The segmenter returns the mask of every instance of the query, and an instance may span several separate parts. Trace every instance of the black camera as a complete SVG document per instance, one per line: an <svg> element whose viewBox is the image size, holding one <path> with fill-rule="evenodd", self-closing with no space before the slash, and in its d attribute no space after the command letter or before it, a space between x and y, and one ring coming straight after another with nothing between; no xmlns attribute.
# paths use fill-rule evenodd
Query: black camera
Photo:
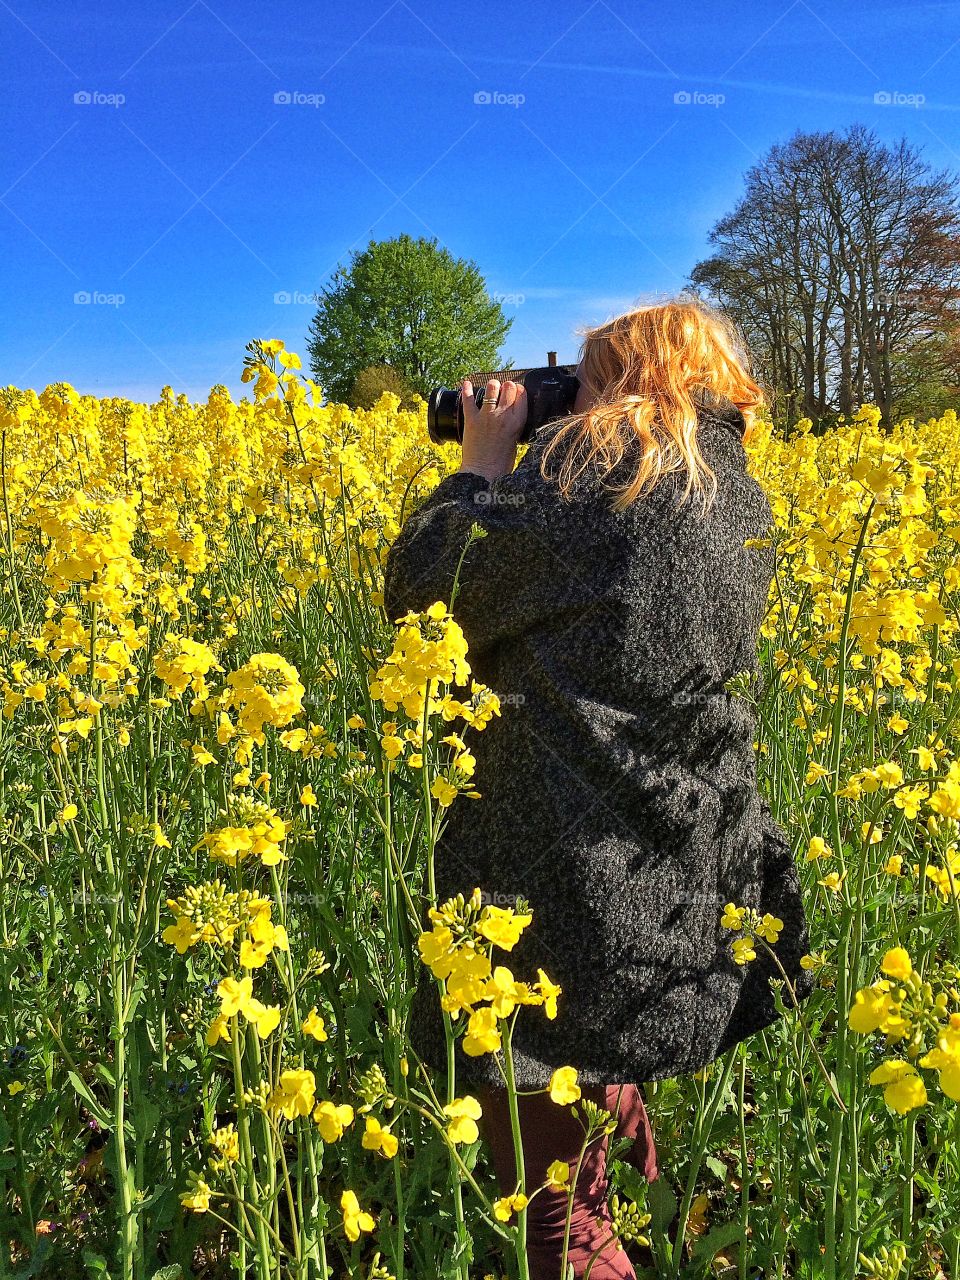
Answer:
<svg viewBox="0 0 960 1280"><path fill-rule="evenodd" d="M580 383L575 374L555 365L529 370L522 379L527 398L527 418L519 443L527 443L536 429L548 422L572 413ZM462 443L464 426L462 395L461 390L441 387L431 391L428 403L428 428L430 439L437 444L450 441ZM482 406L486 387L475 390L474 397L478 407Z"/></svg>

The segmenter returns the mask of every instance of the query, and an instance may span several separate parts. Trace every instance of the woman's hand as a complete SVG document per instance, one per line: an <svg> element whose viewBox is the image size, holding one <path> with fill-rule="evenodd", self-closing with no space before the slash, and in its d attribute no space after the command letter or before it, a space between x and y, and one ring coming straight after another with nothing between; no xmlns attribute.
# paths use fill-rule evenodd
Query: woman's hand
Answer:
<svg viewBox="0 0 960 1280"><path fill-rule="evenodd" d="M527 395L524 385L509 381L502 384L493 379L487 382L482 406L477 408L471 381L466 377L460 382L464 419L461 471L480 474L491 481L514 470L519 439L525 428L527 413Z"/></svg>

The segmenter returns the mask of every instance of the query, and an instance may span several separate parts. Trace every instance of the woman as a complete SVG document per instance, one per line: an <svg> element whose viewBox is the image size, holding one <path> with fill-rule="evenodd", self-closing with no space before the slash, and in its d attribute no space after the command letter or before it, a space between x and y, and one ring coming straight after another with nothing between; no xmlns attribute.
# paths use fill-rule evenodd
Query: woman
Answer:
<svg viewBox="0 0 960 1280"><path fill-rule="evenodd" d="M526 411L524 388L491 382L479 411L468 379L462 383L465 417L462 462L407 520L387 558L383 601L391 619L449 597L468 533L474 522L486 531L463 555L453 612L467 639L473 674L501 696L503 715L470 739L480 800L458 799L435 850L438 901L480 887L486 900L503 906L523 897L534 919L505 961L517 978L535 980L538 965L562 988L555 1020L521 1007L514 1029L513 1052L518 1087L543 1090L557 1066L574 1066L587 1096L627 1104L620 1131L638 1134L637 1161L651 1178L657 1169L638 1084L696 1071L778 1016L767 977L781 975L761 947L751 965L736 964L721 917L727 901L772 912L785 923L774 950L802 1000L813 982L799 962L809 943L792 847L757 790L752 703L723 687L737 672L758 672L757 641L773 575L772 512L764 492L747 471L743 440L762 396L727 320L696 302L676 301L631 311L584 333L574 414L541 427L515 467ZM506 1192L516 1188L504 1147L505 1103L500 1055L467 1056L456 1041L456 1091L476 1094ZM522 1098L521 1131L535 1169L580 1150L568 1111L541 1095ZM425 968L411 1008L410 1043L423 1060L440 1070L446 1062L437 984ZM596 1216L605 1224L603 1150L598 1148L576 1210L572 1256L578 1276L596 1241ZM559 1276L559 1230L548 1191L529 1207L528 1238L535 1276ZM592 1269L594 1280L634 1274L624 1254L611 1247Z"/></svg>

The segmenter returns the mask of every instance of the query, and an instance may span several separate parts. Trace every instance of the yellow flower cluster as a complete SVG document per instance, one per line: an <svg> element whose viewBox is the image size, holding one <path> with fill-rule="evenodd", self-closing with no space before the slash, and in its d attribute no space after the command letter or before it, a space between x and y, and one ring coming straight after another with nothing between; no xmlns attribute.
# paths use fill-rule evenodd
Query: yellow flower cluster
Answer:
<svg viewBox="0 0 960 1280"><path fill-rule="evenodd" d="M154 659L154 668L159 679L171 689L173 696L179 698L189 686L198 700L204 700L211 695L204 677L212 670L223 670L211 649L206 645L186 637L169 632L164 644Z"/></svg>
<svg viewBox="0 0 960 1280"><path fill-rule="evenodd" d="M870 1083L884 1086L884 1099L900 1115L927 1102L927 1090L916 1066L937 1070L940 1090L954 1101L960 1100L960 1010L949 1011L950 1000L960 1005L956 966L944 969L944 989L935 994L933 984L920 978L906 949L898 946L887 950L881 962L881 971L887 976L858 991L848 1014L848 1024L853 1031L865 1035L880 1031L885 1035L887 1045L902 1044L906 1057L887 1059L871 1072ZM931 1041L933 1046L922 1052Z"/></svg>
<svg viewBox="0 0 960 1280"><path fill-rule="evenodd" d="M226 708L237 707L239 727L260 745L264 742L263 725L283 727L302 711L302 699L305 691L295 668L277 653L256 653L241 667L227 677L228 692L224 694L223 701Z"/></svg>
<svg viewBox="0 0 960 1280"><path fill-rule="evenodd" d="M454 682L464 686L471 669L466 659L467 645L462 631L442 602L436 602L421 614L408 613L401 619L393 650L370 683L371 697L382 700L387 710L394 711L402 704L408 716L416 720L422 716L427 688L432 683L443 686ZM439 700L430 700L428 716L440 712Z"/></svg>
<svg viewBox="0 0 960 1280"><path fill-rule="evenodd" d="M215 1129L208 1139L215 1152L209 1157L210 1168L217 1172L223 1172L228 1165L236 1163L240 1158L239 1137L235 1125L231 1123Z"/></svg>
<svg viewBox="0 0 960 1280"><path fill-rule="evenodd" d="M775 944L784 925L783 920L767 912L762 915L753 908L738 906L731 902L726 904L720 922L722 927L742 934L731 943L731 952L734 959L739 965L744 965L755 959L757 954L754 944L756 934L770 944Z"/></svg>
<svg viewBox="0 0 960 1280"><path fill-rule="evenodd" d="M72 584L83 584L82 599L99 602L108 614L122 616L143 589L143 567L131 549L137 522L138 494L117 496L76 489L60 498L48 502L24 521L25 525L35 525L49 541L44 558L45 584L54 592L63 592Z"/></svg>
<svg viewBox="0 0 960 1280"><path fill-rule="evenodd" d="M518 981L507 966L492 964L492 945L510 952L533 915L491 905L483 906L479 886L466 902L460 894L427 913L435 926L418 937L418 947L423 961L443 984L442 1008L452 1015L469 1014L462 1047L467 1054L475 1057L501 1048L500 1020L510 1017L519 1005L543 1005L548 1019L556 1018L556 1000L562 989L551 981L541 968L534 984Z"/></svg>
<svg viewBox="0 0 960 1280"><path fill-rule="evenodd" d="M275 866L287 858L281 847L290 825L265 803L248 796L233 793L228 797L229 808L225 815L231 819L230 823L207 833L193 846L194 850L203 847L207 848L212 859L234 866L251 856L258 856L264 866Z"/></svg>
<svg viewBox="0 0 960 1280"><path fill-rule="evenodd" d="M162 934L163 940L174 945L181 955L198 942L224 947L230 946L238 929L243 929L247 933L241 944L241 963L248 967L260 967L275 945L285 949L288 945L284 928L271 924L272 900L247 889L230 892L218 879L195 886L188 886L180 899L167 899L167 905L176 916L176 923L165 928Z"/></svg>
<svg viewBox="0 0 960 1280"><path fill-rule="evenodd" d="M369 682L370 698L381 701L386 710L393 712L401 707L414 722L401 731L396 720L382 723L380 743L388 772L393 770L409 744L413 749L406 758L411 769L423 768L422 718L425 713L449 721L459 717L476 730L483 730L494 715L500 715L500 700L489 688L470 678L467 700L455 698L447 687L453 683L465 686L470 675L465 637L443 603L438 601L423 612L404 614L391 653ZM471 781L477 761L459 734L450 732L441 741L452 749L448 765L434 777L430 790L442 809L450 806L459 794L480 798Z"/></svg>

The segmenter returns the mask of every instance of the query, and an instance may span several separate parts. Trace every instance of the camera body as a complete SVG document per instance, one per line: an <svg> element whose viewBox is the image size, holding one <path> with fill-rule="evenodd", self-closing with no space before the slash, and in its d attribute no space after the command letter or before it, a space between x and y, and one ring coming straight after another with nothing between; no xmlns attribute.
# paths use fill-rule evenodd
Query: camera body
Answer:
<svg viewBox="0 0 960 1280"><path fill-rule="evenodd" d="M579 386L579 380L574 373L556 365L528 370L522 380L527 398L527 419L518 443L527 443L538 428L548 422L572 413ZM462 394L459 388L454 389L439 387L431 391L428 403L428 430L430 438L436 444L452 441L462 444L464 425ZM478 407L482 406L486 388L482 387L475 391L474 397Z"/></svg>

